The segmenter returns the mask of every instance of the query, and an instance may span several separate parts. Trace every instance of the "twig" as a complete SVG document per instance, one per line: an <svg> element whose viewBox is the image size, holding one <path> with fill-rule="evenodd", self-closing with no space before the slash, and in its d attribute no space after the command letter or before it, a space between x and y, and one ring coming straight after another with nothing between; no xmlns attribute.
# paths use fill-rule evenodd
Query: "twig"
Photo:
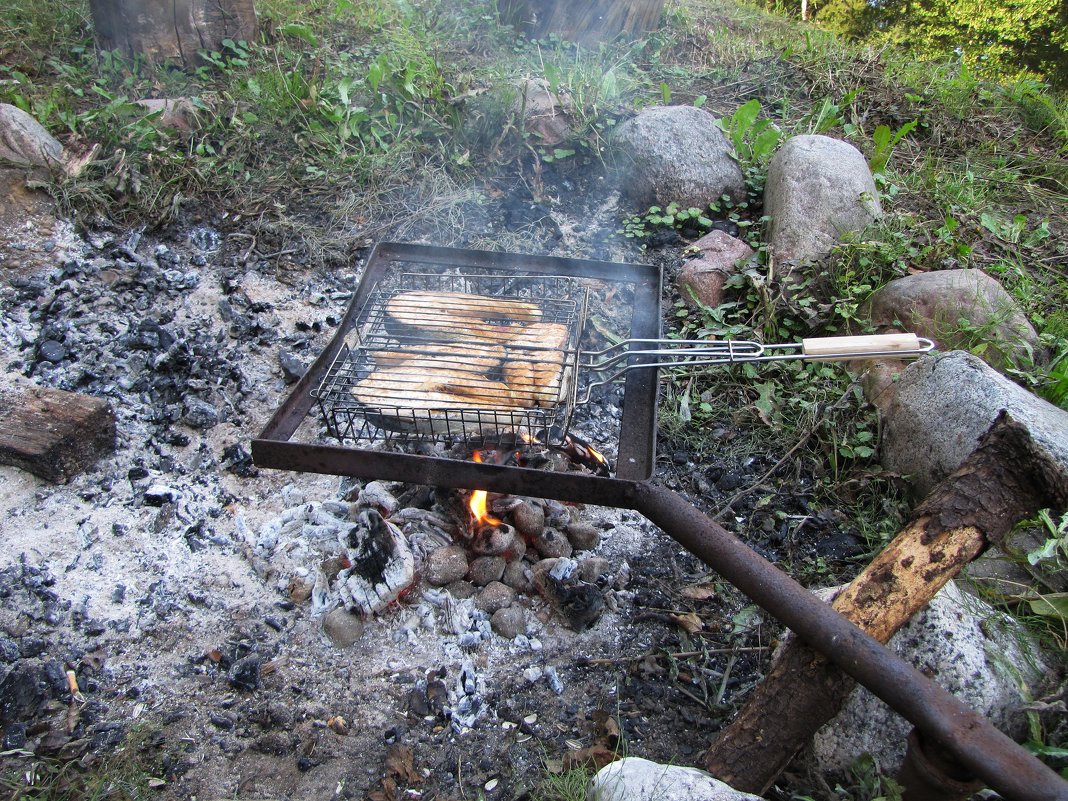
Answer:
<svg viewBox="0 0 1068 801"><path fill-rule="evenodd" d="M735 660L735 656L732 654L724 671L717 694L715 705L718 706L721 704L726 691L727 685Z"/></svg>
<svg viewBox="0 0 1068 801"><path fill-rule="evenodd" d="M608 665L642 661L651 656L655 658L660 657L667 657L678 659L708 655L718 655L729 654L733 656L738 653L768 651L768 647L755 646L750 647L706 649L695 651L691 651L671 653L648 653L636 656L611 658L600 658L594 659L579 657L575 663L579 665ZM711 636L712 632L697 632L697 634Z"/></svg>

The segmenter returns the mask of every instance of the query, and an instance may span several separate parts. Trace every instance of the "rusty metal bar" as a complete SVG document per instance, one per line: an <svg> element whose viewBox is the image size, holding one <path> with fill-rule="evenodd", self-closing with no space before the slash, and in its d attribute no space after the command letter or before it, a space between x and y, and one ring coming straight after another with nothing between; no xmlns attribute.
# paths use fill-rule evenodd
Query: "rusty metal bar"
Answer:
<svg viewBox="0 0 1068 801"><path fill-rule="evenodd" d="M361 307L377 275L386 269L389 258L496 269L518 260L523 269L632 283L635 293L634 338L650 338L658 335L659 272L646 267L547 257L517 257L497 253L383 244L371 252L363 279L339 333L252 443L254 462L262 467L467 489L479 489L632 509L640 512L917 727L929 740L947 750L965 767L1011 801L1068 800L1068 783L980 716L859 629L674 492L646 480L651 473L655 438L656 369L633 371L628 380L616 478L525 469L406 454L289 442L314 403L310 393L342 346L354 312Z"/></svg>
<svg viewBox="0 0 1068 801"><path fill-rule="evenodd" d="M993 725L842 616L674 492L651 482L630 481L571 473L559 473L404 454L361 451L334 446L296 444L259 439L253 442L253 454L257 465L300 471L399 481L462 489L490 488L494 491L632 509L644 515L808 643L848 673L1010 801L1068 801L1068 783Z"/></svg>
<svg viewBox="0 0 1068 801"><path fill-rule="evenodd" d="M1068 799L1068 783L987 720L833 610L678 495L647 482L638 489L635 508L796 633L799 637L861 683L1003 796L1014 801L1051 801Z"/></svg>

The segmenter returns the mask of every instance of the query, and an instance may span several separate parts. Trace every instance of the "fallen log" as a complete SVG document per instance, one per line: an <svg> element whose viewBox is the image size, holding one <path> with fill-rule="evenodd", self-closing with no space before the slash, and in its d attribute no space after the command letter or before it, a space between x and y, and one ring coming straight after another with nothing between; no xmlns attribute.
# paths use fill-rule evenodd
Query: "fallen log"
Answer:
<svg viewBox="0 0 1068 801"><path fill-rule="evenodd" d="M1016 523L1044 508L1068 508L1068 466L1058 461L1031 438L1028 430L1002 413L958 470L934 488L890 545L833 601L833 608L884 644L956 574L991 544L999 544ZM800 749L809 743L817 730L838 712L856 682L798 639L793 637L738 716L708 748L704 767L715 777L742 791L764 794Z"/></svg>
<svg viewBox="0 0 1068 801"><path fill-rule="evenodd" d="M0 464L13 465L49 481L63 483L93 464L99 457L115 449L116 424L112 409L101 399L64 391L21 384L0 386Z"/></svg>

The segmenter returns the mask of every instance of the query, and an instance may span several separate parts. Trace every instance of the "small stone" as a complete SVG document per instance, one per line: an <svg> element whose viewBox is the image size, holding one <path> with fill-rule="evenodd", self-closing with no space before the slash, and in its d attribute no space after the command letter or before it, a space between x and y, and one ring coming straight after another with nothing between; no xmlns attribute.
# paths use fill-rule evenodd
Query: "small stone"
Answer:
<svg viewBox="0 0 1068 801"><path fill-rule="evenodd" d="M63 344L55 340L48 339L41 342L38 349L40 357L44 360L53 363L58 363L67 357L67 351Z"/></svg>
<svg viewBox="0 0 1068 801"><path fill-rule="evenodd" d="M529 591L531 587L530 580L527 574L527 568L525 562L520 558L508 563L501 580L504 584L519 592L525 592Z"/></svg>
<svg viewBox="0 0 1068 801"><path fill-rule="evenodd" d="M503 575L507 562L500 556L484 556L474 559L470 564L468 578L476 587L484 587L493 582L499 582Z"/></svg>
<svg viewBox="0 0 1068 801"><path fill-rule="evenodd" d="M182 419L185 424L196 429L210 429L219 423L218 411L211 404L198 398L192 397L185 400L185 410Z"/></svg>
<svg viewBox="0 0 1068 801"><path fill-rule="evenodd" d="M287 586L287 591L291 600L296 603L304 603L310 598L313 590L313 585L298 577L293 576L290 580Z"/></svg>
<svg viewBox="0 0 1068 801"><path fill-rule="evenodd" d="M0 663L5 664L12 664L19 658L20 652L18 645L12 640L6 636L0 635Z"/></svg>
<svg viewBox="0 0 1068 801"><path fill-rule="evenodd" d="M465 550L460 546L453 545L437 549L430 554L427 560L424 577L430 585L442 587L464 578L467 574L469 566Z"/></svg>
<svg viewBox="0 0 1068 801"><path fill-rule="evenodd" d="M490 621L493 631L503 638L513 639L519 634L524 632L526 628L526 614L521 606L514 605L494 611Z"/></svg>
<svg viewBox="0 0 1068 801"><path fill-rule="evenodd" d="M144 496L145 502L152 506L160 507L167 503L175 504L182 497L182 493L178 489L165 485L155 484L146 489Z"/></svg>
<svg viewBox="0 0 1068 801"><path fill-rule="evenodd" d="M209 715L209 720L213 726L222 730L230 730L234 728L235 722L230 716L220 713L213 713Z"/></svg>
<svg viewBox="0 0 1068 801"><path fill-rule="evenodd" d="M263 659L257 654L252 654L234 663L229 672L228 679L231 686L236 689L251 692L259 687L260 679L260 667Z"/></svg>
<svg viewBox="0 0 1068 801"><path fill-rule="evenodd" d="M573 551L573 547L567 537L555 529L547 528L540 535L531 539L530 544L543 558L569 557Z"/></svg>
<svg viewBox="0 0 1068 801"><path fill-rule="evenodd" d="M581 580L592 584L596 582L607 574L609 566L608 560L601 557L589 557L579 562L579 576Z"/></svg>
<svg viewBox="0 0 1068 801"><path fill-rule="evenodd" d="M364 624L361 618L343 607L336 607L323 618L323 631L334 646L338 648L348 648L362 636L364 628Z"/></svg>
<svg viewBox="0 0 1068 801"><path fill-rule="evenodd" d="M539 536L545 529L545 515L542 509L525 501L515 508L512 512L513 523L520 534L529 539Z"/></svg>
<svg viewBox="0 0 1068 801"><path fill-rule="evenodd" d="M515 590L498 581L493 581L484 587L475 600L475 606L480 609L491 614L510 606L515 598Z"/></svg>
<svg viewBox="0 0 1068 801"><path fill-rule="evenodd" d="M461 600L474 597L478 591L475 585L468 581L461 580L450 583L446 586L446 590L455 598Z"/></svg>
<svg viewBox="0 0 1068 801"><path fill-rule="evenodd" d="M286 384L293 384L300 380L306 371L306 366L301 360L291 353L283 349L281 349L278 356L283 375L283 379Z"/></svg>
<svg viewBox="0 0 1068 801"><path fill-rule="evenodd" d="M570 543L575 550L590 550L599 546L601 537L599 530L588 522L571 522L566 528L567 538Z"/></svg>
<svg viewBox="0 0 1068 801"><path fill-rule="evenodd" d="M349 731L349 725L345 718L341 716L332 716L327 722L327 727L329 728L337 734L343 736L347 735Z"/></svg>

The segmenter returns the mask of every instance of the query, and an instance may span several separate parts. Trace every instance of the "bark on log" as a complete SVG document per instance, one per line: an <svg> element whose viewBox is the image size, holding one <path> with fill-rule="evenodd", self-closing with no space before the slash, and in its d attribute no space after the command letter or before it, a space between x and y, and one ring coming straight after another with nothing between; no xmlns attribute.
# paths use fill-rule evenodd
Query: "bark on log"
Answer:
<svg viewBox="0 0 1068 801"><path fill-rule="evenodd" d="M19 385L0 387L0 464L13 465L53 482L64 482L91 465L103 454L113 451L115 447L116 425L114 415L106 402L100 399L58 390Z"/></svg>
<svg viewBox="0 0 1068 801"><path fill-rule="evenodd" d="M574 3L567 0L501 0L498 5L501 21L513 25L524 35L534 38L542 38L553 32L564 39L586 45L593 45L619 36L632 37L654 29L658 26L665 0L578 0Z"/></svg>
<svg viewBox="0 0 1068 801"><path fill-rule="evenodd" d="M141 54L151 63L173 61L188 67L198 64L197 50L222 51L224 39L251 41L255 36L258 25L253 0L90 0L90 8L99 48L109 50L118 49L129 55Z"/></svg>
<svg viewBox="0 0 1068 801"><path fill-rule="evenodd" d="M1056 462L1033 442L1025 427L1013 421L1003 412L984 436L979 446L955 473L939 484L914 512L909 522L893 541L832 603L835 609L884 644L957 573L989 545L999 543L1017 522L1046 507L1068 507L1068 466ZM838 712L856 683L797 638L793 638L736 719L720 734L707 751L704 768L739 791L764 794L799 750L809 743L817 730Z"/></svg>

